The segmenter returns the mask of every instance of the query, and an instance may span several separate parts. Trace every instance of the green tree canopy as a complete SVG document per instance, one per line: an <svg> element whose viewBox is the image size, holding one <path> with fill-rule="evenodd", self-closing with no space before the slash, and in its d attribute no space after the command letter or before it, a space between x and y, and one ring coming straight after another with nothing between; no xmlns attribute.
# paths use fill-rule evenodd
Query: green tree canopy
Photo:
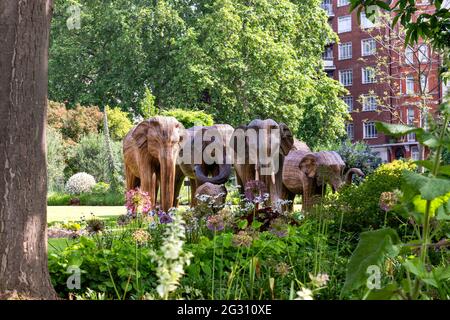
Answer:
<svg viewBox="0 0 450 320"><path fill-rule="evenodd" d="M139 0L77 0L81 7L81 29L68 30L66 23L68 17L67 6L75 1L57 0L52 29L52 43L50 51L50 98L57 101L67 101L71 104L119 105L125 110L142 115L141 101L148 98L147 87L155 97L156 107L161 110L180 108L203 110L212 115L217 123L227 123L236 126L256 118L272 118L286 123L297 136L311 144L326 142L344 134L346 107L339 97L344 94L344 89L323 71L321 55L326 44L337 39L328 24L326 14L320 7L321 0L258 0L252 1L234 0L194 0L190 1L172 0L149 1Z"/></svg>

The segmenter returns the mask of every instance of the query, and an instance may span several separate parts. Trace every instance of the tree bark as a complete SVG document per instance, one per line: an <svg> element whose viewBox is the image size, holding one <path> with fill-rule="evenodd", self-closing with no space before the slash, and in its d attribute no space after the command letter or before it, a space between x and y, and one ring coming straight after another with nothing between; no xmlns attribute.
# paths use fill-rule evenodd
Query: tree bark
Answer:
<svg viewBox="0 0 450 320"><path fill-rule="evenodd" d="M47 220L46 205L47 183L46 154L46 114L48 77L47 73L49 32L52 12L52 0L1 0L0 5L0 171L0 298L11 295L21 298L44 299L55 299L56 295L49 277L47 257Z"/></svg>

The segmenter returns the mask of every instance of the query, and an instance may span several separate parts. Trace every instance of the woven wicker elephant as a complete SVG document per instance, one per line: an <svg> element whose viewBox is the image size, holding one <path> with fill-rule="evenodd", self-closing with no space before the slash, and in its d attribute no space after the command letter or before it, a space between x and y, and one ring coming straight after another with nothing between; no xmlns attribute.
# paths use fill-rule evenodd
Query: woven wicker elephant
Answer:
<svg viewBox="0 0 450 320"><path fill-rule="evenodd" d="M172 117L165 117L157 116L141 122L128 133L124 139L123 144L124 161L125 165L126 186L128 190L139 186L144 191L148 192L151 200L153 208L156 204L158 188L160 185L161 208L165 211L169 210L176 202L175 197L176 160L180 149L180 142L185 132L182 124Z"/></svg>
<svg viewBox="0 0 450 320"><path fill-rule="evenodd" d="M341 157L335 151L324 151L313 153L303 150L293 150L287 156L284 163L282 178L284 186L293 194L302 194L303 198L303 210L309 210L314 203L319 200L322 195L327 184L332 187L333 192L337 191L345 184L350 184L352 180L353 175L364 176L363 172L357 168L351 168L344 174L345 164Z"/></svg>
<svg viewBox="0 0 450 320"><path fill-rule="evenodd" d="M227 182L231 173L231 160L226 158L230 156L229 144L230 138L234 130L232 126L225 124L216 124L216 125L205 127L194 127L186 130L186 139L182 146L178 163L178 167L181 171L183 175L189 178L192 190L191 195L191 205L196 204L197 187L206 183L217 185L221 185ZM177 178L176 189L179 189L179 181Z"/></svg>
<svg viewBox="0 0 450 320"><path fill-rule="evenodd" d="M282 183L282 170L285 157L294 147L294 138L289 128L284 123L278 123L271 119L264 120L256 119L245 125L236 128L230 141L234 154L233 161L237 179L237 184L241 186L240 190L243 194L246 185L249 181L258 180L262 181L267 189L270 204L274 205L279 200L287 200L290 198L289 191ZM266 162L261 162L261 155L265 153L267 155ZM278 153L274 154L271 146L275 146ZM278 132L278 137L271 133ZM244 134L245 138L241 138Z"/></svg>

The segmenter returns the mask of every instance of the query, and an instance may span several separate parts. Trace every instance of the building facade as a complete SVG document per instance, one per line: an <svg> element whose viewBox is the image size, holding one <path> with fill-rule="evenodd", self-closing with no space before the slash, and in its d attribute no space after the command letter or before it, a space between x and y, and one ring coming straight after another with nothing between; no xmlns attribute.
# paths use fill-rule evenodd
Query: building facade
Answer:
<svg viewBox="0 0 450 320"><path fill-rule="evenodd" d="M356 10L350 12L350 0L324 0L322 6L328 14L330 24L339 37L339 42L328 44L323 55L325 69L329 76L340 82L348 90L348 94L342 98L347 103L351 119L347 124L347 133L350 140L365 142L387 162L400 158L409 158L418 159L425 156L426 151L420 147L413 134L396 139L376 131L375 121L407 124L425 127L427 115L436 111L445 91L439 79L439 70L442 63L440 56L434 53L429 45L421 43L413 47L404 48L404 34L400 26L394 28L390 26L391 17L383 12L368 20L364 12L358 17ZM422 11L435 10L426 1L422 1Z"/></svg>

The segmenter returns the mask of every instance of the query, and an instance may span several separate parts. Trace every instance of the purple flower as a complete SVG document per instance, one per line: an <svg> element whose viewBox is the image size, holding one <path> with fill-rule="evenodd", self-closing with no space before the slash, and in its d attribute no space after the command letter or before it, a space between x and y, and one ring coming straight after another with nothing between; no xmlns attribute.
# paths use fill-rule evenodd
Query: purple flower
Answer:
<svg viewBox="0 0 450 320"><path fill-rule="evenodd" d="M173 220L170 214L166 213L162 211L159 211L158 213L159 221L162 225L163 224L171 223Z"/></svg>
<svg viewBox="0 0 450 320"><path fill-rule="evenodd" d="M207 220L207 227L212 231L220 231L224 229L225 227L224 220L222 215L211 215L213 216L209 216Z"/></svg>
<svg viewBox="0 0 450 320"><path fill-rule="evenodd" d="M255 202L253 201L259 202L263 202L264 196L267 192L267 188L264 182L263 182L259 180L249 180L245 185L244 192L246 197L248 201Z"/></svg>

